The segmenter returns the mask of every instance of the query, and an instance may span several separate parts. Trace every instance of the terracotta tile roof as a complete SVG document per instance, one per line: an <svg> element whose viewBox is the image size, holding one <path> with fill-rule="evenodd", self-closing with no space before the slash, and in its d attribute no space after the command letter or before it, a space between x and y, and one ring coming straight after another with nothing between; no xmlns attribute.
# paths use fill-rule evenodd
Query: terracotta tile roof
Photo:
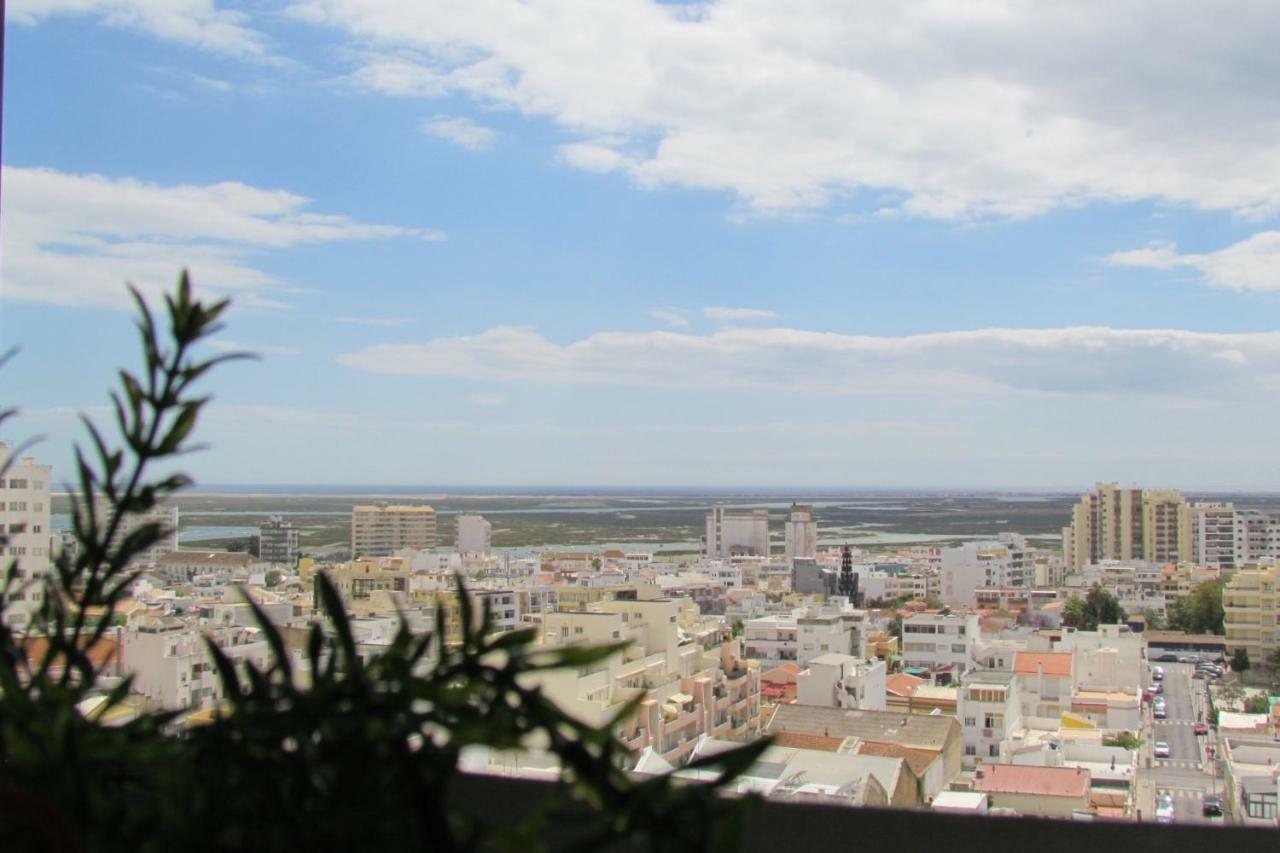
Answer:
<svg viewBox="0 0 1280 853"><path fill-rule="evenodd" d="M904 673L900 673L887 677L886 682L886 692L905 697L913 696L917 688L929 682L924 679Z"/></svg>
<svg viewBox="0 0 1280 853"><path fill-rule="evenodd" d="M1043 669L1043 674L1051 676L1071 676L1073 671L1073 654L1066 652L1015 652L1014 673L1035 675Z"/></svg>
<svg viewBox="0 0 1280 853"><path fill-rule="evenodd" d="M117 644L114 638L104 637L87 650L87 654L94 667L100 670L109 662L114 660L117 654ZM37 666L43 661L48 653L48 641L42 637L35 637L27 640L23 646L29 661ZM59 670L66 666L60 655L51 665L52 669Z"/></svg>
<svg viewBox="0 0 1280 853"><path fill-rule="evenodd" d="M764 681L785 684L792 684L796 682L796 677L803 669L794 663L785 662L762 673L761 678L762 683Z"/></svg>
<svg viewBox="0 0 1280 853"><path fill-rule="evenodd" d="M998 793L1077 798L1084 798L1089 790L1091 777L1089 771L1078 768L1059 768L995 764L981 766L982 777L974 779L974 790L989 794Z"/></svg>

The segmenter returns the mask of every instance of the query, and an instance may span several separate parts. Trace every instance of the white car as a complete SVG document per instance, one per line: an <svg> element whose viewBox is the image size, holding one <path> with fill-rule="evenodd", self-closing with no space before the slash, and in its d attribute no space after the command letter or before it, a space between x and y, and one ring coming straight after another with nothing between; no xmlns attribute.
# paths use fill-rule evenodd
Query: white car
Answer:
<svg viewBox="0 0 1280 853"><path fill-rule="evenodd" d="M1159 796L1157 801L1156 816L1157 823L1173 823L1175 811L1174 802L1172 796L1166 793Z"/></svg>
<svg viewBox="0 0 1280 853"><path fill-rule="evenodd" d="M1157 758L1166 758L1170 757L1171 753L1169 744L1167 742L1157 741L1154 746L1154 753Z"/></svg>

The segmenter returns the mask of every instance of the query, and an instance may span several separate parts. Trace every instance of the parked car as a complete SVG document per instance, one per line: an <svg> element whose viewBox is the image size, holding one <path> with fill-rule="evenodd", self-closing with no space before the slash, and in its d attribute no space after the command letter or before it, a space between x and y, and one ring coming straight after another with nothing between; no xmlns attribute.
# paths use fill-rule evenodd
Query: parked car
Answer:
<svg viewBox="0 0 1280 853"><path fill-rule="evenodd" d="M1184 655L1177 658L1178 662L1183 663L1197 663L1201 660L1198 656L1190 655Z"/></svg>
<svg viewBox="0 0 1280 853"><path fill-rule="evenodd" d="M1164 653L1152 659L1161 662L1176 662L1178 658L1177 654L1169 653Z"/></svg>
<svg viewBox="0 0 1280 853"><path fill-rule="evenodd" d="M1175 811L1173 797L1169 794L1161 794L1157 800L1156 817L1157 822L1164 823L1173 823Z"/></svg>
<svg viewBox="0 0 1280 853"><path fill-rule="evenodd" d="M1152 668L1152 679L1155 681L1162 681L1165 676L1165 672L1163 668L1164 667L1156 666Z"/></svg>
<svg viewBox="0 0 1280 853"><path fill-rule="evenodd" d="M1202 803L1202 812L1205 817L1222 817L1224 813L1223 808L1223 801L1221 797L1214 795L1208 795L1203 798Z"/></svg>
<svg viewBox="0 0 1280 853"><path fill-rule="evenodd" d="M1162 741L1156 741L1154 747L1155 756L1159 758L1169 758L1171 753L1169 743Z"/></svg>
<svg viewBox="0 0 1280 853"><path fill-rule="evenodd" d="M1203 722L1198 722L1194 724L1193 730L1195 735L1200 736L1207 735L1209 730L1207 724Z"/></svg>
<svg viewBox="0 0 1280 853"><path fill-rule="evenodd" d="M1163 684L1160 682L1153 682L1147 689L1151 691L1154 694L1158 695L1164 692Z"/></svg>
<svg viewBox="0 0 1280 853"><path fill-rule="evenodd" d="M1167 712L1166 707L1162 704L1158 705L1155 705L1153 712L1153 717L1157 719L1167 719Z"/></svg>

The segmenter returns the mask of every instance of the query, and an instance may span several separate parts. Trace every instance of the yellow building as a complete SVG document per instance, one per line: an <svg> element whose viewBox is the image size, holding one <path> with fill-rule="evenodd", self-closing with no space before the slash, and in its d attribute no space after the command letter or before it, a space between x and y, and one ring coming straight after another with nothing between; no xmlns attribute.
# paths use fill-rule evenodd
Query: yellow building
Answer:
<svg viewBox="0 0 1280 853"><path fill-rule="evenodd" d="M1280 598L1277 594L1277 582L1280 578L1280 570L1274 566L1264 569L1246 569L1237 571L1225 587L1223 593L1225 631L1227 648L1231 651L1242 648L1248 653L1250 661L1256 664L1265 660L1280 644L1280 629L1277 624L1280 617Z"/></svg>
<svg viewBox="0 0 1280 853"><path fill-rule="evenodd" d="M371 505L358 505L353 507L351 525L351 548L353 557L368 557L387 556L400 549L413 549L417 550L436 547L437 541L437 524L435 511L431 506L408 505L392 505L384 502Z"/></svg>
<svg viewBox="0 0 1280 853"><path fill-rule="evenodd" d="M1143 560L1149 562L1174 562L1191 559L1193 548L1191 513L1190 507L1177 490L1143 490L1137 487L1121 488L1117 483L1097 483L1093 492L1085 495L1073 509L1071 524L1063 529L1064 562L1068 571L1077 571L1085 565L1103 560Z"/></svg>

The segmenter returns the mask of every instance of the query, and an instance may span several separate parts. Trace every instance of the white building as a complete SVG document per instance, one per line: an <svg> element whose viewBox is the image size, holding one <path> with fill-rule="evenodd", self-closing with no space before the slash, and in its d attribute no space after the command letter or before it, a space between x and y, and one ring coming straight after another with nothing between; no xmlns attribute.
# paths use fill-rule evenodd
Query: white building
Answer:
<svg viewBox="0 0 1280 853"><path fill-rule="evenodd" d="M487 554L491 549L491 536L492 524L482 516L477 514L461 514L456 517L456 526L455 549L460 552Z"/></svg>
<svg viewBox="0 0 1280 853"><path fill-rule="evenodd" d="M886 711L886 664L882 661L866 661L848 654L828 653L814 658L809 664L809 668L797 674L796 681L797 689L796 698L797 704Z"/></svg>
<svg viewBox="0 0 1280 853"><path fill-rule="evenodd" d="M1027 589L1034 585L1035 565L1028 552L1024 538L1016 534L1001 534L996 541L972 542L943 549L941 556L941 597L944 603L954 607L973 607L975 602L975 591L982 588Z"/></svg>
<svg viewBox="0 0 1280 853"><path fill-rule="evenodd" d="M32 457L25 457L11 463L0 477L0 527L9 539L2 558L3 570L15 563L16 578L22 585L13 587L6 603L5 622L14 627L25 627L29 622L32 613L39 608L43 592L35 581L50 570L54 538L51 530L50 497L51 466L39 464ZM6 443L0 445L0 467L10 462L11 446Z"/></svg>
<svg viewBox="0 0 1280 853"><path fill-rule="evenodd" d="M785 554L788 559L803 558L811 558L816 557L818 532L816 520L814 519L812 506L792 503L785 525Z"/></svg>
<svg viewBox="0 0 1280 853"><path fill-rule="evenodd" d="M1022 729L1022 707L1018 678L1014 673L989 670L974 670L964 676L958 696L957 715L961 721L963 744L963 766L970 769L980 760L986 763L998 763L1008 758L1010 736Z"/></svg>
<svg viewBox="0 0 1280 853"><path fill-rule="evenodd" d="M270 662L270 650L259 629L250 627L215 628L197 632L176 619L155 621L145 627L122 633L121 674L134 675L133 690L145 696L160 707L171 710L212 708L223 696L221 681L206 648L204 637L207 633L234 662L247 660L264 670ZM301 654L296 654L294 662L296 666L302 665Z"/></svg>
<svg viewBox="0 0 1280 853"><path fill-rule="evenodd" d="M704 556L715 559L725 559L737 555L770 556L770 545L768 523L768 509L734 510L718 506L706 515L706 531L703 541Z"/></svg>
<svg viewBox="0 0 1280 853"><path fill-rule="evenodd" d="M902 652L904 667L921 667L931 670L951 668L954 680L958 680L963 673L974 666L974 649L979 636L979 620L975 614L914 613L907 617L903 622Z"/></svg>
<svg viewBox="0 0 1280 853"><path fill-rule="evenodd" d="M351 525L351 549L353 558L386 556L403 548L422 549L435 547L437 539L437 523L434 509L430 506L414 505L392 505L386 502L370 505L358 505L353 507Z"/></svg>
<svg viewBox="0 0 1280 853"><path fill-rule="evenodd" d="M803 667L815 658L828 653L852 655L860 659L865 658L867 625L865 612L828 605L798 609L789 614L769 615L744 622L745 654L747 658L759 660L767 667L786 662L794 662Z"/></svg>
<svg viewBox="0 0 1280 853"><path fill-rule="evenodd" d="M130 566L156 566L164 556L179 549L179 508L175 505L160 504L145 512L132 512L124 515L111 542L111 547L115 548L136 530L144 525L153 524L159 525L164 534L158 541L138 554L131 562ZM99 496L96 503L96 511L101 524L111 523L113 517L110 504L105 497Z"/></svg>

